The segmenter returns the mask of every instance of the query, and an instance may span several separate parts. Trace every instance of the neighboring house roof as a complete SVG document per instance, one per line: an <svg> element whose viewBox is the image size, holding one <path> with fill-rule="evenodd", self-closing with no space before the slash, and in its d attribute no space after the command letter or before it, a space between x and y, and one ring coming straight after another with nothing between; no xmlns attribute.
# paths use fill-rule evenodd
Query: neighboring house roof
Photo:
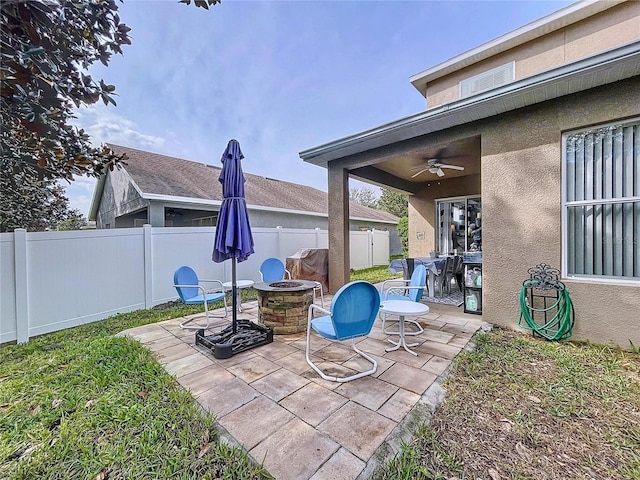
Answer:
<svg viewBox="0 0 640 480"><path fill-rule="evenodd" d="M219 204L222 200L222 189L219 181L220 167L121 146L108 144L116 154L126 153L128 157L124 168L144 198L152 200L183 201L190 203L200 203ZM328 216L328 198L327 193L312 187L264 177L247 173L245 164L245 197L249 208L318 214L324 216ZM350 218L383 223L396 224L399 218L387 212L370 208L350 202ZM98 207L95 196L91 211Z"/></svg>

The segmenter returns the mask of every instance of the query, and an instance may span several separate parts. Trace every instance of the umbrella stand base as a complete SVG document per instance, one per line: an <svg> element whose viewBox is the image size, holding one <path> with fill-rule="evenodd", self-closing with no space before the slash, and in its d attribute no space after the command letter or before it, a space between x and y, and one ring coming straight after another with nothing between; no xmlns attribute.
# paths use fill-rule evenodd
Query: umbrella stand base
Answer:
<svg viewBox="0 0 640 480"><path fill-rule="evenodd" d="M218 359L224 359L229 358L238 353L260 346L268 344L273 342L273 330L269 327L256 324L248 320L236 320L236 334L233 333L233 326L231 325L220 332L216 334L205 336L205 329L201 329L196 332L195 343L211 349L214 357Z"/></svg>

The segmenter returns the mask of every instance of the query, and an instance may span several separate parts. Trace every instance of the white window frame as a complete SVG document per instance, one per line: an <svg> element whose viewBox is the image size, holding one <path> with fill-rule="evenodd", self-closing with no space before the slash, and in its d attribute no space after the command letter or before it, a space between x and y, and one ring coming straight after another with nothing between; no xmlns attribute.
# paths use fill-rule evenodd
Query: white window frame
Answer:
<svg viewBox="0 0 640 480"><path fill-rule="evenodd" d="M568 192L567 181L568 174L567 147L567 141L568 137L584 133L620 127L627 127L636 124L640 124L640 116L632 119L595 125L585 128L564 132L562 138L561 193L562 197L561 220L562 229L561 233L562 249L562 278L570 280L585 280L591 282L614 284L627 284L636 285L640 284L640 278L624 276L609 276L590 274L578 274L569 272L569 265L568 212L571 207L579 206L624 204L640 202L640 196L635 195L605 199L567 201Z"/></svg>
<svg viewBox="0 0 640 480"><path fill-rule="evenodd" d="M445 227L441 227L441 223L444 223L444 219L442 219L440 211L439 204L445 202L449 203L456 202L465 202L465 225L468 225L468 216L469 200L479 200L482 206L482 198L481 194L476 194L474 195L470 195L451 197L434 198L434 208L436 221L436 225L434 230L435 242L435 248L442 253L443 247L442 249L441 240L442 235L441 228L447 228ZM464 243L469 242L468 236ZM449 224L449 219L446 219L446 223Z"/></svg>

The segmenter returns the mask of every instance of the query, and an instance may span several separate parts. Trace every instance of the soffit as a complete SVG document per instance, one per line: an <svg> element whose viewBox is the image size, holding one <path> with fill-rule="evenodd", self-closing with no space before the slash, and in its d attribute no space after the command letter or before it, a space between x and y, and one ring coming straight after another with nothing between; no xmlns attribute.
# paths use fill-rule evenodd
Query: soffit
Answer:
<svg viewBox="0 0 640 480"><path fill-rule="evenodd" d="M300 152L300 157L305 161L326 168L331 161L339 161L344 168L355 169L381 163L386 159L372 153L377 149L387 149L396 144L536 104L640 75L640 40L629 44L513 82L509 84L411 116L350 136ZM397 151L393 158L409 153Z"/></svg>

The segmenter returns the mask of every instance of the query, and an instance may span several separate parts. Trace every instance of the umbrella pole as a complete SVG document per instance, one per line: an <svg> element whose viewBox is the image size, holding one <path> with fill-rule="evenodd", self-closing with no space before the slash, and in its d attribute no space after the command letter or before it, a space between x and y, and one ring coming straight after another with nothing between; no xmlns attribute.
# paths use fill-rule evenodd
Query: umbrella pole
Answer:
<svg viewBox="0 0 640 480"><path fill-rule="evenodd" d="M237 334L237 296L236 263L236 259L234 256L232 259L232 328L233 334Z"/></svg>

